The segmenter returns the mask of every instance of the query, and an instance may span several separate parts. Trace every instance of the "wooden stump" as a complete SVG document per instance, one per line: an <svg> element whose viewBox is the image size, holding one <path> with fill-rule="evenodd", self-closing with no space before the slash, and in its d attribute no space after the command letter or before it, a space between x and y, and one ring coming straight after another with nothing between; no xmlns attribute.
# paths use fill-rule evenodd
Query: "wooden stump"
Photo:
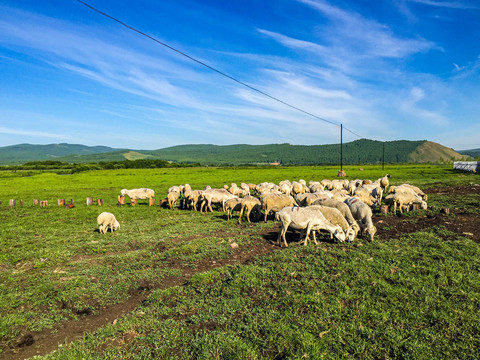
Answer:
<svg viewBox="0 0 480 360"><path fill-rule="evenodd" d="M155 204L155 199L153 198L149 198L149 206L154 206Z"/></svg>
<svg viewBox="0 0 480 360"><path fill-rule="evenodd" d="M125 196L119 195L118 198L118 204L120 205L124 205L125 203Z"/></svg>
<svg viewBox="0 0 480 360"><path fill-rule="evenodd" d="M9 205L10 207L14 207L16 203L15 199L10 199L9 201Z"/></svg>
<svg viewBox="0 0 480 360"><path fill-rule="evenodd" d="M343 170L339 170L337 176L338 177L344 177L346 176L346 172Z"/></svg>
<svg viewBox="0 0 480 360"><path fill-rule="evenodd" d="M137 200L135 199L131 199L131 206L136 206L137 204Z"/></svg>
<svg viewBox="0 0 480 360"><path fill-rule="evenodd" d="M93 197L87 197L86 200L86 205L88 206L93 204Z"/></svg>
<svg viewBox="0 0 480 360"><path fill-rule="evenodd" d="M39 205L39 200L37 199L33 199L33 206Z"/></svg>
<svg viewBox="0 0 480 360"><path fill-rule="evenodd" d="M387 214L389 211L389 206L387 205L381 205L380 210L381 213Z"/></svg>
<svg viewBox="0 0 480 360"><path fill-rule="evenodd" d="M103 199L97 199L97 204L98 206L102 206L103 204Z"/></svg>
<svg viewBox="0 0 480 360"><path fill-rule="evenodd" d="M58 199L58 206L65 206L65 199Z"/></svg>

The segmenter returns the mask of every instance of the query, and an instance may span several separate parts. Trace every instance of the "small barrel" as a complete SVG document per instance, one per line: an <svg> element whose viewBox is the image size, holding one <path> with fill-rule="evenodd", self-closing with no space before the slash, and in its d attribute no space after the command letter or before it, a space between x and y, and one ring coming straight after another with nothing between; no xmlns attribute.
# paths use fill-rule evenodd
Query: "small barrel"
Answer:
<svg viewBox="0 0 480 360"><path fill-rule="evenodd" d="M37 199L33 199L33 206L39 205L39 200Z"/></svg>
<svg viewBox="0 0 480 360"><path fill-rule="evenodd" d="M87 197L86 200L86 205L88 206L93 204L93 197Z"/></svg>
<svg viewBox="0 0 480 360"><path fill-rule="evenodd" d="M98 206L102 206L103 204L103 199L97 199L97 204Z"/></svg>
<svg viewBox="0 0 480 360"><path fill-rule="evenodd" d="M46 207L48 204L47 200L41 200L40 203L40 207Z"/></svg>
<svg viewBox="0 0 480 360"><path fill-rule="evenodd" d="M15 199L10 199L9 201L9 205L10 207L14 207L16 204L16 203Z"/></svg>
<svg viewBox="0 0 480 360"><path fill-rule="evenodd" d="M149 198L149 206L154 206L155 204L155 199L153 198Z"/></svg>
<svg viewBox="0 0 480 360"><path fill-rule="evenodd" d="M65 199L58 199L57 203L58 201L58 206L65 206Z"/></svg>
<svg viewBox="0 0 480 360"><path fill-rule="evenodd" d="M124 205L125 203L125 196L119 195L118 198L118 204L120 205Z"/></svg>

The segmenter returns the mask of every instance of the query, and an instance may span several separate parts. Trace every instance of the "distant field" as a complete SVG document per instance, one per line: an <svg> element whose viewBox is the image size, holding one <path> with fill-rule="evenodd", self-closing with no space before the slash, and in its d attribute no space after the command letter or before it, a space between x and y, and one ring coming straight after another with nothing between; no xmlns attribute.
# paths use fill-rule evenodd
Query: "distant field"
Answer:
<svg viewBox="0 0 480 360"><path fill-rule="evenodd" d="M480 179L478 175L455 172L449 168L425 165L385 166L344 167L349 179L375 179L391 173L391 184L410 183L421 187L429 196L430 210L408 213L400 217L376 214L374 220L379 231L373 244L361 238L352 243L335 243L325 236L319 246L298 244L295 234L288 232L289 248L284 250L275 244L279 225L271 217L267 223L238 224L235 218L228 222L223 212L204 213L148 206L145 200L135 207L116 205L121 188L149 187L156 191L157 205L170 186L188 183L195 189L242 183L278 182L285 179L319 180L336 178L338 167L195 168L91 171L68 175L34 172L0 172L0 359L18 359L39 354L46 355L61 345L48 359L151 359L329 359L348 358L371 359L477 359L480 346L480 237L477 230L480 220ZM119 231L102 235L97 231L96 216L103 211L113 212L122 225ZM58 198L74 199L75 207L71 209L56 206ZM102 207L85 205L88 196L105 200ZM32 205L32 199L49 200L45 209ZM15 199L18 205L9 209L8 199ZM441 214L441 208L452 209L449 215Z"/></svg>

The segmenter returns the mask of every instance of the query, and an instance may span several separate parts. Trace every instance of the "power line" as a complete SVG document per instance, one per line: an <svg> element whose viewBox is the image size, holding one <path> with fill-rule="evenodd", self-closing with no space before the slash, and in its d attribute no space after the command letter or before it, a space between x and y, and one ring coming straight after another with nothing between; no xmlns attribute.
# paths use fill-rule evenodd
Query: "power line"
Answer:
<svg viewBox="0 0 480 360"><path fill-rule="evenodd" d="M322 121L326 122L339 127L343 127L343 129L360 138L364 138L351 130L336 122L318 116L282 100L267 93L243 82L189 55L147 34L129 25L106 13L88 4L81 0L76 0L80 3L101 15L106 17L135 32L185 57L227 78L251 90L261 94L271 99L291 108Z"/></svg>

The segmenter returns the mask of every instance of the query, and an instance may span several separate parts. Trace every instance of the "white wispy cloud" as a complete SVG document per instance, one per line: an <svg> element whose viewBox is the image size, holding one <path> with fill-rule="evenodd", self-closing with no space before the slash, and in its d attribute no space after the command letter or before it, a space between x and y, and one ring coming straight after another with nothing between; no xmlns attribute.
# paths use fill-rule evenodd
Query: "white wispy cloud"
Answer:
<svg viewBox="0 0 480 360"><path fill-rule="evenodd" d="M402 58L420 52L424 52L433 49L440 49L433 42L423 39L419 36L414 38L401 38L395 35L393 31L386 25L370 19L366 18L360 14L352 11L347 11L334 6L323 0L297 0L318 11L328 18L331 24L324 26L319 26L320 30L316 32L319 37L322 33L325 41L330 39L330 43L336 47L349 51L355 51L356 56L392 58Z"/></svg>
<svg viewBox="0 0 480 360"><path fill-rule="evenodd" d="M469 10L476 9L480 9L480 3L479 5L477 1L445 1L425 0L405 0L414 3L418 3L431 6L455 9Z"/></svg>

